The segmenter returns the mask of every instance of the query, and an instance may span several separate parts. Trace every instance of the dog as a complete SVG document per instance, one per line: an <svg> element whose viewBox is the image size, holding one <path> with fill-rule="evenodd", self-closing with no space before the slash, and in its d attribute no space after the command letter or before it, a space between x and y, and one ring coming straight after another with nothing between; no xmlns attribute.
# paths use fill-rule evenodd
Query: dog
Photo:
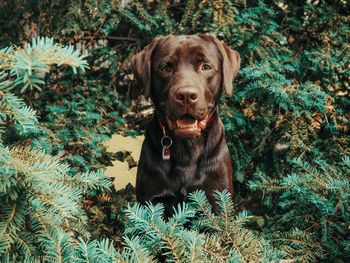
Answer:
<svg viewBox="0 0 350 263"><path fill-rule="evenodd" d="M140 52L132 57L132 62L137 82L143 89L145 97L150 97L155 107L154 116L147 127L139 161L136 182L136 197L138 202L144 203L148 201L155 203L160 202L164 204L166 216L172 214L172 206L184 201L189 193L196 190L204 190L208 200L215 210L215 199L213 195L214 191L222 191L226 188L231 194L233 190L231 159L224 135L224 129L218 113L218 102L223 90L229 97L233 90L232 83L239 71L241 59L239 53L233 50L213 36L204 34L195 35L172 35L157 37Z"/></svg>

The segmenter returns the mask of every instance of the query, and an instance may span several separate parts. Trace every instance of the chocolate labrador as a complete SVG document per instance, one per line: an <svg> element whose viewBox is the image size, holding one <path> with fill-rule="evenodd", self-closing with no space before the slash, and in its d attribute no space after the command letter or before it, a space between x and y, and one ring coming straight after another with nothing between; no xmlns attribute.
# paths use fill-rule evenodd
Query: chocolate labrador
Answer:
<svg viewBox="0 0 350 263"><path fill-rule="evenodd" d="M172 206L183 201L190 192L199 189L204 190L210 203L215 207L215 201L213 197L213 190L221 191L225 189L232 193L232 166L229 152L225 141L223 125L218 116L218 102L223 89L227 95L232 95L232 83L240 67L240 57L238 53L219 41L216 37L202 34L177 36L171 35L156 38L139 53L134 56L132 60L138 82L143 88L146 97L150 96L155 108L155 114L146 131L137 173L136 190L137 200L142 203L147 201L164 203L166 216L172 213Z"/></svg>

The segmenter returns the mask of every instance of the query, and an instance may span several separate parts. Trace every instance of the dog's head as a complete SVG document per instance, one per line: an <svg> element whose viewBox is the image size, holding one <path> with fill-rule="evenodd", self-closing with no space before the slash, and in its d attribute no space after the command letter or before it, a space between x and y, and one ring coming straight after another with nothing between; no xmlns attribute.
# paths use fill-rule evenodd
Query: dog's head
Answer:
<svg viewBox="0 0 350 263"><path fill-rule="evenodd" d="M145 97L150 96L156 108L167 123L170 130L173 130L176 135L186 137L193 137L199 135L205 128L210 114L215 108L223 89L227 95L232 95L232 83L240 67L240 57L238 53L219 41L216 37L202 34L196 35L188 35L176 36L172 35L156 38L139 53L135 55L132 59L138 81L143 86Z"/></svg>

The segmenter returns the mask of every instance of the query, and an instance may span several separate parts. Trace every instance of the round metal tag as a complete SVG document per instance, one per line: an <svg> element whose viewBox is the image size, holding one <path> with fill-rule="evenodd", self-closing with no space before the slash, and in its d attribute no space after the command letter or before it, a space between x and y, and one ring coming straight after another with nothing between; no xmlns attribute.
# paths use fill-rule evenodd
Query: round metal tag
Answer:
<svg viewBox="0 0 350 263"><path fill-rule="evenodd" d="M168 148L172 145L173 141L172 141L171 137L167 136L163 136L161 139L161 145L164 147Z"/></svg>

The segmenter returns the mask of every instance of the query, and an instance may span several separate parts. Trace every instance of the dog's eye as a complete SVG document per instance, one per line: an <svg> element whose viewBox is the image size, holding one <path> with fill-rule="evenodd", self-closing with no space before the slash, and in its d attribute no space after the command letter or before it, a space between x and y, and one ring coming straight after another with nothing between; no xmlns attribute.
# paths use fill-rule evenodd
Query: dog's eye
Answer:
<svg viewBox="0 0 350 263"><path fill-rule="evenodd" d="M203 64L201 68L203 72L204 71L207 71L212 69L212 67L208 64Z"/></svg>
<svg viewBox="0 0 350 263"><path fill-rule="evenodd" d="M166 73L171 72L172 68L170 64L165 64L161 66L160 65L160 70L163 72L168 72Z"/></svg>

